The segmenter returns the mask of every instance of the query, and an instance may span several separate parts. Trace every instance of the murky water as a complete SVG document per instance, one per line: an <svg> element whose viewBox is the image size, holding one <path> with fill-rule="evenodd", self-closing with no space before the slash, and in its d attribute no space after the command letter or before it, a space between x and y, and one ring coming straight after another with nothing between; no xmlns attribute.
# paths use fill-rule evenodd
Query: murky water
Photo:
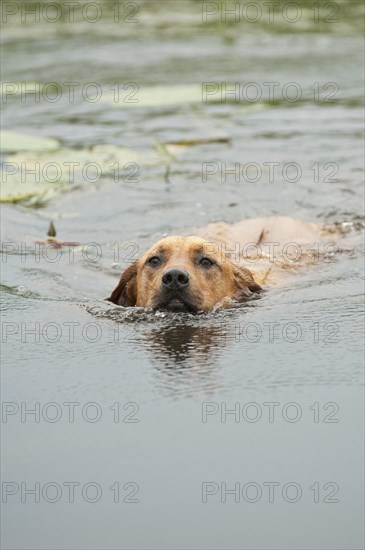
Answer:
<svg viewBox="0 0 365 550"><path fill-rule="evenodd" d="M202 22L202 2L150 2L121 3L119 21L114 21L115 3L98 4L103 16L92 24L77 9L74 23L63 10L61 21L51 24L43 14L37 22L21 23L20 12L9 17L3 31L2 82L61 85L62 93L58 102L20 92L3 94L3 128L21 133L58 139L68 161L77 161L77 151L90 154L90 161L100 162L93 146L127 147L138 155L138 182L132 182L125 167L116 181L109 169L94 184L78 173L63 193L22 203L2 205L2 240L7 243L2 265L3 301L2 321L3 475L3 548L312 548L363 548L363 413L363 248L360 243L363 219L362 72L361 3L331 3L315 22L315 12L303 2L301 19L291 24L280 15L271 23L265 10L260 22L220 22L220 4L212 3L218 14ZM351 244L349 250L292 278L289 286L277 287L243 308L201 316L167 315L140 310L126 312L104 302L122 270L161 235L181 233L215 220L235 221L243 218L276 214L290 215L317 222L348 223ZM187 99L201 83L238 83L241 94L261 93L261 99L206 102ZM45 239L50 219L54 222L59 240L81 242L80 247L57 249L36 247L34 240ZM102 98L92 103L81 92L91 81L101 87ZM137 90L137 100L147 89L146 101L125 105L125 94ZM222 162L229 168L240 162L240 174L221 176ZM72 102L65 83L78 83ZM115 83L119 83L123 99L114 103ZM213 175L202 175L202 163L209 163ZM20 151L16 162L29 159L29 153ZM271 178L269 163L275 163L275 178ZM51 151L40 162L53 162ZM155 96L148 88L163 87ZM190 145L165 145L186 140Z"/></svg>

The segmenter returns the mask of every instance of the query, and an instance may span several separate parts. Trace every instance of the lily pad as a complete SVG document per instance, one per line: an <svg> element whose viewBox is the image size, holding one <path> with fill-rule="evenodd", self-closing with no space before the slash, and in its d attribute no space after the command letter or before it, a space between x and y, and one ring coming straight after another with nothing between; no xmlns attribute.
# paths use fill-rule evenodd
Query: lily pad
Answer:
<svg viewBox="0 0 365 550"><path fill-rule="evenodd" d="M33 136L27 134L23 134L7 130L1 130L0 135L0 153L14 153L22 151L52 151L59 148L59 143L56 139Z"/></svg>
<svg viewBox="0 0 365 550"><path fill-rule="evenodd" d="M155 165L162 161L155 150L148 153L140 154L127 148L109 145L100 145L83 150L61 149L54 152L34 152L18 153L8 156L4 163L1 178L2 182L0 194L0 201L13 203L33 200L40 197L44 200L48 200L56 193L73 189L81 185L96 184L106 177L117 182L122 180L119 174L126 170L130 178L124 178L132 183L139 177L132 178L131 173L137 173L140 166Z"/></svg>
<svg viewBox="0 0 365 550"><path fill-rule="evenodd" d="M203 103L218 103L222 102L221 88L219 84L211 83L205 83L201 84L176 85L168 86L141 86L132 93L121 95L117 102L114 94L105 94L102 99L116 107L127 108L135 108L166 107L177 105Z"/></svg>

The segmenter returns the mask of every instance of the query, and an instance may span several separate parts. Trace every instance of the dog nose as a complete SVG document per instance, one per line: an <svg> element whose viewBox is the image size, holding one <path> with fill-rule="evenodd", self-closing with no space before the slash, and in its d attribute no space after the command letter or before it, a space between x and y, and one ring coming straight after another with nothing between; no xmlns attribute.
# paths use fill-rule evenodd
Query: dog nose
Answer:
<svg viewBox="0 0 365 550"><path fill-rule="evenodd" d="M163 274L162 281L163 286L171 289L172 288L179 289L188 286L189 282L189 274L185 270L179 269L170 269Z"/></svg>

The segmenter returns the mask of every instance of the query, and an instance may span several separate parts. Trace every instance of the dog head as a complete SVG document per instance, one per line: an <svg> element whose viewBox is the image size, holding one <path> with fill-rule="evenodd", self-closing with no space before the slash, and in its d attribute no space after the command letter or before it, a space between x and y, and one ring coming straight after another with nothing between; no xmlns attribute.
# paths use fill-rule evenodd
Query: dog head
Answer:
<svg viewBox="0 0 365 550"><path fill-rule="evenodd" d="M122 273L119 283L112 293L108 300L118 305L125 306L137 306L169 311L188 312L208 311L226 297L242 303L255 292L259 292L261 288L255 281L249 270L236 265L223 253L217 244L209 243L198 237L183 237L177 236L164 238L157 243L138 260L134 262Z"/></svg>

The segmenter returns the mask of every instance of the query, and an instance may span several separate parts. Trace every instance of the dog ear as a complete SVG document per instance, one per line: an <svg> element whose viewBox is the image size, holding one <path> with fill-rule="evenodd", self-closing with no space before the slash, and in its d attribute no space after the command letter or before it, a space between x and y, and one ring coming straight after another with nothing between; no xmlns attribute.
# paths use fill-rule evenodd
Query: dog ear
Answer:
<svg viewBox="0 0 365 550"><path fill-rule="evenodd" d="M234 264L233 270L236 287L236 291L233 297L236 301L242 302L246 300L254 293L258 293L262 291L262 288L255 281L251 273L248 269L235 265Z"/></svg>
<svg viewBox="0 0 365 550"><path fill-rule="evenodd" d="M136 305L137 299L137 272L138 260L136 260L123 272L120 278L119 282L117 286L113 291L110 297L106 299L106 300L118 305L128 307Z"/></svg>

